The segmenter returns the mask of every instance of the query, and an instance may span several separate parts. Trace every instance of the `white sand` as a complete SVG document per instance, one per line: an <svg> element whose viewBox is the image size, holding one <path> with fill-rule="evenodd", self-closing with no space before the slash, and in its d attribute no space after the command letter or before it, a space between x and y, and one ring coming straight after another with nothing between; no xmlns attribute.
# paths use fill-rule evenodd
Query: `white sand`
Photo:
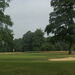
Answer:
<svg viewBox="0 0 75 75"><path fill-rule="evenodd" d="M68 57L66 58L61 58L51 59L47 59L50 61L75 61L75 57Z"/></svg>

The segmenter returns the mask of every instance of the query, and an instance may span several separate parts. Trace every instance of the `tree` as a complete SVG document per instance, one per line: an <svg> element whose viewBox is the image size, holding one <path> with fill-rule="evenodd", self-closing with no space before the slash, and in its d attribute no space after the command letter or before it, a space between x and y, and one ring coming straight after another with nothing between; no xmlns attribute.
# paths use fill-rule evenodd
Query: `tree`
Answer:
<svg viewBox="0 0 75 75"><path fill-rule="evenodd" d="M73 44L74 42L75 44L75 38L74 40L75 36L75 24L74 20L75 16L75 9L74 11L75 5L75 0L51 0L51 5L54 9L54 11L50 13L49 24L49 26L48 24L45 30L48 34L50 33L54 34L55 37L57 37L57 40L61 40L66 41L69 43L69 54L71 54L72 53L71 48Z"/></svg>
<svg viewBox="0 0 75 75"><path fill-rule="evenodd" d="M13 41L13 37L12 30L9 29L9 25L11 27L13 24L11 20L10 16L5 14L5 9L10 6L9 5L10 0L0 0L0 47L1 45L0 49L2 47L3 48L12 50L11 49L13 45L12 43Z"/></svg>
<svg viewBox="0 0 75 75"><path fill-rule="evenodd" d="M26 51L41 51L43 49L41 48L43 43L44 43L44 34L42 30L40 29L38 29L34 32L28 31L27 33L23 35L23 50Z"/></svg>
<svg viewBox="0 0 75 75"><path fill-rule="evenodd" d="M13 31L11 30L6 26L3 30L3 36L4 46L6 46L7 51L11 51L12 52L14 47L13 38L14 38L13 35Z"/></svg>
<svg viewBox="0 0 75 75"><path fill-rule="evenodd" d="M5 28L1 28L0 31L0 51L4 51L2 52L7 51L13 51L13 31L11 30L6 26Z"/></svg>
<svg viewBox="0 0 75 75"><path fill-rule="evenodd" d="M23 35L23 40L22 38L23 42L23 51L32 51L33 49L32 45L33 39L33 32L29 31L27 33Z"/></svg>
<svg viewBox="0 0 75 75"><path fill-rule="evenodd" d="M2 27L6 25L11 26L13 25L11 24L13 24L9 15L7 15L4 13L6 8L9 7L9 1L11 0L0 0L0 27Z"/></svg>
<svg viewBox="0 0 75 75"><path fill-rule="evenodd" d="M46 39L44 45L43 43L43 48L45 48L45 50L52 51L57 51L66 50L66 52L68 48L68 44L67 43L60 40L61 41L56 41L56 38L54 37L49 36L49 37L44 38Z"/></svg>
<svg viewBox="0 0 75 75"><path fill-rule="evenodd" d="M33 40L32 46L33 44L33 50L36 51L41 51L42 50L41 47L44 42L44 33L41 29L37 29L34 33Z"/></svg>
<svg viewBox="0 0 75 75"><path fill-rule="evenodd" d="M23 50L23 42L22 38L18 38L20 39L14 39L14 51L18 52L22 52Z"/></svg>

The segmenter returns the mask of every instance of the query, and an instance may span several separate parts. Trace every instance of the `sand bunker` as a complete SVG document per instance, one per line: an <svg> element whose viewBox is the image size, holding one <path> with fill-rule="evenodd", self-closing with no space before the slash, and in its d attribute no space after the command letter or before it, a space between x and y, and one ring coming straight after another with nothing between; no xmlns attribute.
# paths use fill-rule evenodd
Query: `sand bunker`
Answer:
<svg viewBox="0 0 75 75"><path fill-rule="evenodd" d="M51 59L47 59L50 61L75 61L75 57L68 57L66 58L61 58Z"/></svg>

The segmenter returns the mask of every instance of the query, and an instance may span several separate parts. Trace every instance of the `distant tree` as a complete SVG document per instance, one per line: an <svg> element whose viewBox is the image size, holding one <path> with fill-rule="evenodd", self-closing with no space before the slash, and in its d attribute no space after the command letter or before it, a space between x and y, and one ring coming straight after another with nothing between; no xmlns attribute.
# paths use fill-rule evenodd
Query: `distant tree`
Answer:
<svg viewBox="0 0 75 75"><path fill-rule="evenodd" d="M33 48L33 50L36 51L41 51L41 47L44 42L44 33L41 29L37 29L34 33L33 40L33 44L32 42Z"/></svg>
<svg viewBox="0 0 75 75"><path fill-rule="evenodd" d="M44 32L40 29L38 29L34 32L29 31L23 35L23 50L26 51L41 51L42 48L41 47L44 42Z"/></svg>
<svg viewBox="0 0 75 75"><path fill-rule="evenodd" d="M22 38L18 38L20 39L14 39L14 51L17 52L22 52L23 50L23 43Z"/></svg>
<svg viewBox="0 0 75 75"><path fill-rule="evenodd" d="M23 42L23 51L32 51L33 49L32 45L33 39L33 32L29 31L27 33L23 35L23 40L22 38Z"/></svg>
<svg viewBox="0 0 75 75"><path fill-rule="evenodd" d="M46 42L44 43L43 43L41 47L41 51L52 51L56 50L53 44L51 43Z"/></svg>
<svg viewBox="0 0 75 75"><path fill-rule="evenodd" d="M67 43L60 40L61 41L56 41L56 38L54 37L49 37L51 36L47 37L44 39L46 39L44 44L43 42L43 50L45 47L45 50L52 51L57 51L66 50L67 52L68 48L68 44Z"/></svg>
<svg viewBox="0 0 75 75"><path fill-rule="evenodd" d="M74 23L75 15L75 0L51 0L51 5L54 9L54 11L50 13L49 22L49 26L48 24L45 30L48 34L50 33L54 34L54 35L57 39L55 40L60 40L67 41L69 45L69 54L71 54L72 53L71 48L73 44L74 42L75 44L75 21Z"/></svg>

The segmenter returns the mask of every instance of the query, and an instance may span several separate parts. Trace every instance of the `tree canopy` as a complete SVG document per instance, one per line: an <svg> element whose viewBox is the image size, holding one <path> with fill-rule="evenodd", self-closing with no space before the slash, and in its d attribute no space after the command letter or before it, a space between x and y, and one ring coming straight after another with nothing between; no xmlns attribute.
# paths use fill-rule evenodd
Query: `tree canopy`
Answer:
<svg viewBox="0 0 75 75"><path fill-rule="evenodd" d="M13 31L10 29L8 28L10 27L14 24L12 22L10 16L5 14L5 9L10 6L9 5L10 0L0 0L0 51L1 49L4 50L12 50L13 48Z"/></svg>
<svg viewBox="0 0 75 75"><path fill-rule="evenodd" d="M71 49L72 45L75 41L74 37L75 39L75 20L74 22L75 16L75 0L51 0L51 6L54 8L53 12L50 13L49 22L49 26L48 24L45 30L48 34L50 33L55 34L53 35L57 37L57 40L60 40L58 39L66 41L69 43L69 54L71 54Z"/></svg>
<svg viewBox="0 0 75 75"><path fill-rule="evenodd" d="M12 26L12 24L13 24L9 15L7 15L4 13L6 8L9 7L9 1L11 0L0 0L0 26L3 27L5 25Z"/></svg>

